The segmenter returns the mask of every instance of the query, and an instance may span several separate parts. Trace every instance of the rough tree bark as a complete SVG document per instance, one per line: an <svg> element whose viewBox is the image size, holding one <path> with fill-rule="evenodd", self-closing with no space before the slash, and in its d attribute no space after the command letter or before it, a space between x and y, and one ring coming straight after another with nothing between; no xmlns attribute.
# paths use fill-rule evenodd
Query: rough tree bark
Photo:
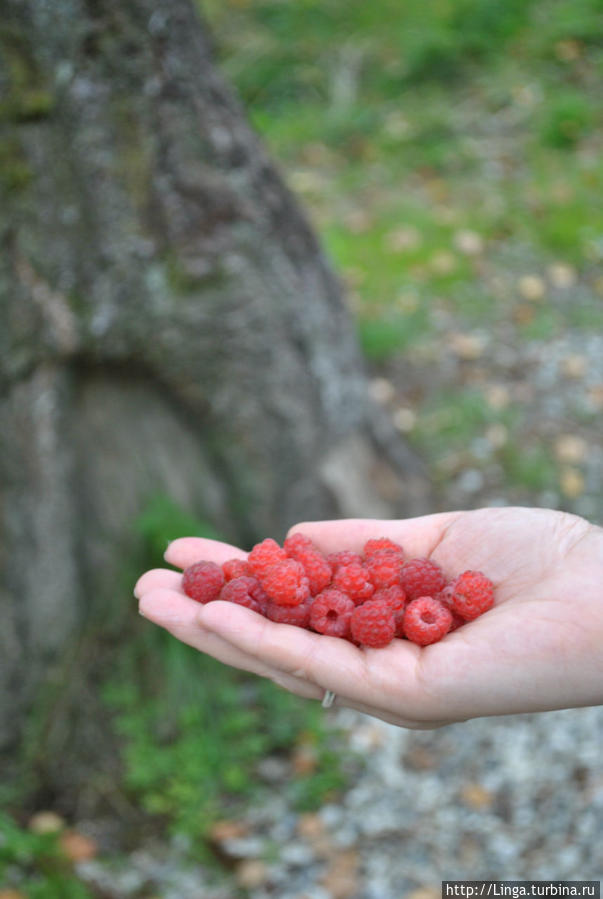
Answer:
<svg viewBox="0 0 603 899"><path fill-rule="evenodd" d="M304 217L213 66L205 29L188 0L0 0L0 385L0 551L2 558L0 653L0 743L13 742L35 690L93 610L128 600L115 594L115 558L148 494L162 489L187 508L209 519L233 540L248 542L261 533L280 535L289 524L308 517L392 513L391 496L380 496L369 476L380 465L379 483L398 484L398 509L413 513L421 501L421 473L367 400L361 363L340 289Z"/></svg>

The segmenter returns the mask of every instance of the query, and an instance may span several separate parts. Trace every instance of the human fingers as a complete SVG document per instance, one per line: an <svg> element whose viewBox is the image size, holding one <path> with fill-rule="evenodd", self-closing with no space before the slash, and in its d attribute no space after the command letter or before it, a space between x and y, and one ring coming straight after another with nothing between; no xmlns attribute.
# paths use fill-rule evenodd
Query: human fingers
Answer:
<svg viewBox="0 0 603 899"><path fill-rule="evenodd" d="M243 615L244 609L217 602L205 605L200 616L202 624L242 651L259 659L269 666L307 680L346 698L346 704L358 703L372 709L378 707L385 711L394 709L398 715L408 720L414 719L439 720L447 715L445 708L438 708L435 698L422 689L417 677L419 648L405 641L397 640L384 649L360 649L344 640L269 621L258 616L251 618Z"/></svg>
<svg viewBox="0 0 603 899"><path fill-rule="evenodd" d="M184 537L172 541L165 552L164 557L168 563L183 569L202 560L212 561L220 565L225 561L235 558L245 559L248 554L239 548L220 541L196 537Z"/></svg>
<svg viewBox="0 0 603 899"><path fill-rule="evenodd" d="M460 512L448 512L400 520L360 519L346 519L330 521L304 522L293 525L288 534L301 533L310 538L322 552L326 554L344 549L360 552L367 540L377 537L386 537L401 544L410 557L430 556L440 542L448 527L464 513Z"/></svg>
<svg viewBox="0 0 603 899"><path fill-rule="evenodd" d="M199 604L168 588L158 587L144 594L140 602L139 608L142 615L154 623L164 628L179 640L227 665L270 679L287 690L305 698L320 699L324 694L324 689L302 678L293 676L288 673L271 666L254 656L241 651L218 635L206 630L199 622ZM257 617L250 610L241 609L250 616Z"/></svg>
<svg viewBox="0 0 603 899"><path fill-rule="evenodd" d="M182 576L180 573L166 569L151 569L140 576L134 588L134 596L139 599L145 594L154 589L162 587L170 588L178 592L182 592Z"/></svg>

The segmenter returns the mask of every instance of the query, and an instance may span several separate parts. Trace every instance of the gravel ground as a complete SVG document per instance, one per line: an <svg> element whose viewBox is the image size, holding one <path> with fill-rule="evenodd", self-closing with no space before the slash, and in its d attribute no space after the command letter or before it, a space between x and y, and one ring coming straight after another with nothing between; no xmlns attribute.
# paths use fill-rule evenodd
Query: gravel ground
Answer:
<svg viewBox="0 0 603 899"><path fill-rule="evenodd" d="M80 864L80 875L113 897L156 896L165 899L231 899L239 891L253 899L438 899L442 879L599 879L603 870L603 769L601 765L603 707L477 720L427 732L406 731L344 709L328 712L352 750L365 758L361 775L339 802L324 806L319 813L294 813L277 787L289 771L282 759L266 759L263 774L275 781L267 801L250 810L244 821L223 822L215 832L222 851L232 864L232 881L216 884L210 871L184 862L185 846L176 842L135 852L119 871L97 860Z"/></svg>

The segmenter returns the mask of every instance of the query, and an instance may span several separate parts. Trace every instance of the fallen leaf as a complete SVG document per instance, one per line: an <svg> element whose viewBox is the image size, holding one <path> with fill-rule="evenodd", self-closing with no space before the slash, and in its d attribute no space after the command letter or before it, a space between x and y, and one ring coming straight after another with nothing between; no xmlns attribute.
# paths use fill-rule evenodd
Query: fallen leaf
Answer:
<svg viewBox="0 0 603 899"><path fill-rule="evenodd" d="M476 810L482 810L490 807L493 801L493 794L479 783L466 783L461 790L461 800L467 805Z"/></svg>
<svg viewBox="0 0 603 899"><path fill-rule="evenodd" d="M519 292L523 298L529 301L534 302L542 301L546 293L546 285L544 280L538 275L524 275L518 281L518 288Z"/></svg>
<svg viewBox="0 0 603 899"><path fill-rule="evenodd" d="M403 433L408 433L414 429L417 421L417 417L414 410L404 407L395 410L392 416L393 423L397 430Z"/></svg>
<svg viewBox="0 0 603 899"><path fill-rule="evenodd" d="M379 377L371 380L369 384L369 391L372 398L379 403L384 405L391 401L396 396L396 390L392 382L385 378Z"/></svg>
<svg viewBox="0 0 603 899"><path fill-rule="evenodd" d="M27 896L23 893L15 889L8 888L6 889L0 889L0 899L27 899Z"/></svg>
<svg viewBox="0 0 603 899"><path fill-rule="evenodd" d="M495 384L487 386L485 393L486 401L491 408L497 411L503 410L508 407L511 398L509 389L505 385Z"/></svg>
<svg viewBox="0 0 603 899"><path fill-rule="evenodd" d="M327 870L321 879L321 884L327 891L333 899L345 899L356 894L358 890L358 878L359 860L358 853L354 850L348 850L338 853L331 858Z"/></svg>
<svg viewBox="0 0 603 899"><path fill-rule="evenodd" d="M457 268L457 257L455 257L453 253L444 250L436 253L432 256L429 262L429 266L434 273L441 275L446 275L451 273Z"/></svg>
<svg viewBox="0 0 603 899"><path fill-rule="evenodd" d="M63 829L67 825L63 818L54 812L50 811L41 811L34 814L29 821L28 827L32 832L41 834L46 833L55 833Z"/></svg>
<svg viewBox="0 0 603 899"><path fill-rule="evenodd" d="M451 349L461 360L470 361L480 358L483 354L487 345L487 338L482 335L478 334L452 333L449 338Z"/></svg>
<svg viewBox="0 0 603 899"><path fill-rule="evenodd" d="M322 840L325 834L325 825L320 815L313 813L304 813L299 815L297 826L298 835L303 839L311 841Z"/></svg>
<svg viewBox="0 0 603 899"><path fill-rule="evenodd" d="M578 41L571 39L564 39L559 41L555 45L555 53L558 59L564 62L573 62L580 58L581 54L581 46Z"/></svg>
<svg viewBox="0 0 603 899"><path fill-rule="evenodd" d="M508 429L503 424L497 423L488 427L485 433L486 439L494 449L499 449L506 445L508 441Z"/></svg>
<svg viewBox="0 0 603 899"><path fill-rule="evenodd" d="M249 834L249 827L248 823L241 820L225 820L216 821L211 827L209 831L209 836L211 840L219 843L227 840L240 838Z"/></svg>
<svg viewBox="0 0 603 899"><path fill-rule="evenodd" d="M411 891L405 895L405 899L441 899L442 891L434 886L426 886L422 887L419 887Z"/></svg>
<svg viewBox="0 0 603 899"><path fill-rule="evenodd" d="M318 760L317 754L315 748L310 745L304 744L296 748L292 756L292 765L295 773L301 775L310 774L314 772L317 766Z"/></svg>
<svg viewBox="0 0 603 899"><path fill-rule="evenodd" d="M550 266L548 270L549 279L554 287L558 289L567 289L574 285L577 279L576 272L571 266L562 263L558 263Z"/></svg>
<svg viewBox="0 0 603 899"><path fill-rule="evenodd" d="M59 841L60 846L65 856L71 861L75 863L93 858L98 854L98 845L94 840L74 830L68 830L63 833Z"/></svg>
<svg viewBox="0 0 603 899"><path fill-rule="evenodd" d="M585 375L587 367L587 359L585 356L578 354L573 354L562 359L561 364L562 373L567 377L571 378L580 379Z"/></svg>
<svg viewBox="0 0 603 899"><path fill-rule="evenodd" d="M562 434L556 439L554 447L556 456L559 461L566 463L579 463L584 461L588 453L588 443L582 438L572 434Z"/></svg>
<svg viewBox="0 0 603 899"><path fill-rule="evenodd" d="M394 229L387 234L384 241L386 248L393 252L404 252L413 250L419 247L423 241L420 233L416 227L412 226L406 226Z"/></svg>
<svg viewBox="0 0 603 899"><path fill-rule="evenodd" d="M463 229L456 232L454 236L454 244L459 251L466 255L478 255L482 253L484 248L484 242L480 234L474 231L466 229Z"/></svg>
<svg viewBox="0 0 603 899"><path fill-rule="evenodd" d="M560 487L564 495L570 499L574 499L582 495L585 489L585 482L582 473L576 469L572 468L565 468L560 475Z"/></svg>
<svg viewBox="0 0 603 899"><path fill-rule="evenodd" d="M268 878L268 869L265 863L258 859L246 859L237 865L235 871L235 878L238 885L243 889L255 889L265 884Z"/></svg>

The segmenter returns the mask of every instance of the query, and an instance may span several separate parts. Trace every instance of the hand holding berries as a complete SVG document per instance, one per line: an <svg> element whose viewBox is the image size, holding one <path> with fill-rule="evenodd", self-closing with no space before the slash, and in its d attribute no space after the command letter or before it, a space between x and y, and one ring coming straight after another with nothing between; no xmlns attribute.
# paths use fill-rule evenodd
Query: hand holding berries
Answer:
<svg viewBox="0 0 603 899"><path fill-rule="evenodd" d="M495 508L427 516L404 521L355 520L311 523L296 527L283 546L264 541L249 554L216 541L188 537L171 543L165 558L184 571L206 559L202 572L210 573L196 599L188 598L182 574L161 568L143 574L136 587L141 613L179 638L225 663L271 679L303 697L322 699L326 690L336 693L338 703L407 727L431 727L476 716L507 714L603 703L603 606L600 586L603 581L603 531L580 518L548 510ZM199 581L199 570L192 570L185 581Z"/></svg>

